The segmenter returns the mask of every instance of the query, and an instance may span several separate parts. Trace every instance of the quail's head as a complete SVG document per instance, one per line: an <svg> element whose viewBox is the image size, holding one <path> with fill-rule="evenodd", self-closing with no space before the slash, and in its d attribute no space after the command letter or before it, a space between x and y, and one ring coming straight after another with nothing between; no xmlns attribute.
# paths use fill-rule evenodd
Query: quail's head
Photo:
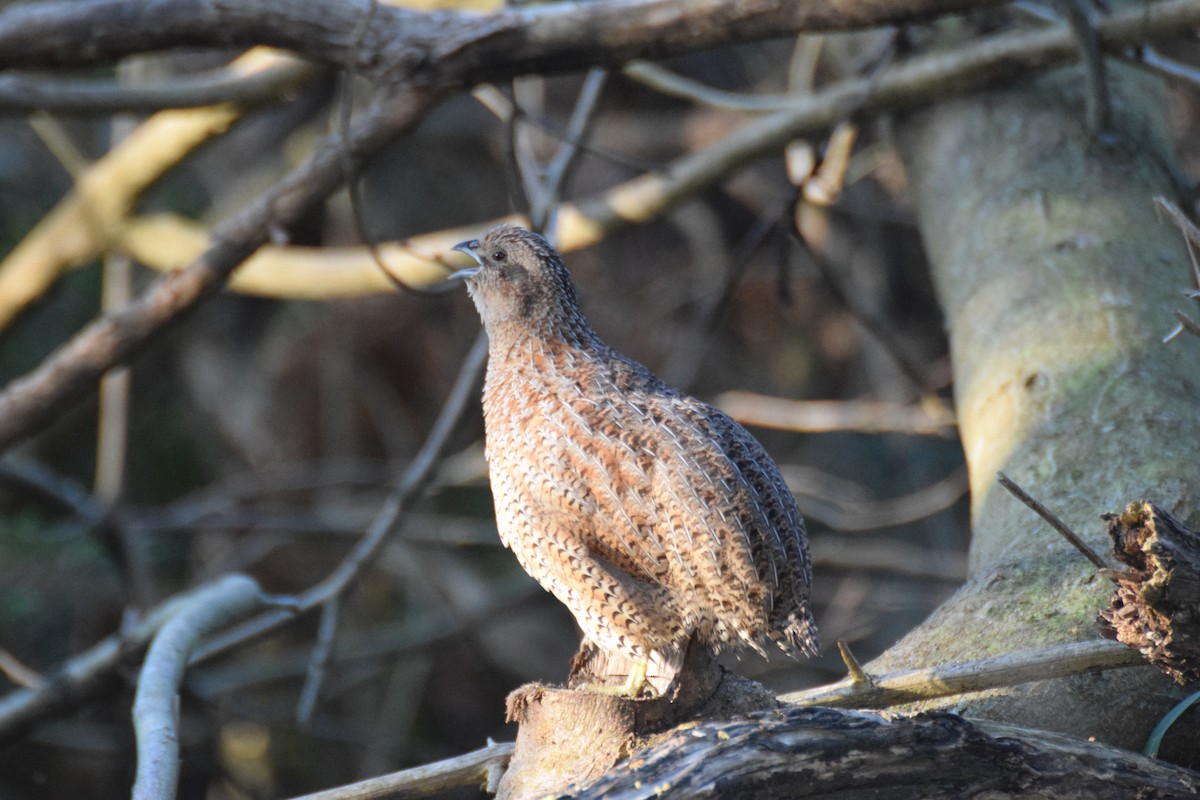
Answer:
<svg viewBox="0 0 1200 800"><path fill-rule="evenodd" d="M492 229L481 239L461 243L452 248L473 257L479 266L454 273L450 278L463 279L489 333L505 325L553 324L557 320L571 320L578 315L576 294L570 277L557 252L539 235L523 228L505 224Z"/></svg>

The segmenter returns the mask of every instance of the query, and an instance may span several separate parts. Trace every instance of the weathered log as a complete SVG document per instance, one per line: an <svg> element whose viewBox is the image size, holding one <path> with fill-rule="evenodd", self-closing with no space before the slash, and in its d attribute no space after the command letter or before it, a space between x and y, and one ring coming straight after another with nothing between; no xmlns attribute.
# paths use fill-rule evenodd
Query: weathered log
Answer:
<svg viewBox="0 0 1200 800"><path fill-rule="evenodd" d="M1108 745L941 712L899 718L880 713L814 708L763 711L735 721L707 723L681 729L575 796L581 800L651 798L663 796L697 798L878 798L897 800L912 798L1090 798L1174 798L1200 795L1200 774Z"/></svg>
<svg viewBox="0 0 1200 800"><path fill-rule="evenodd" d="M1103 514L1116 558L1129 567L1127 571L1113 574L1116 584L1109 610L1099 613L1101 634L1139 650L1150 663L1182 684L1200 679L1200 534L1148 501L1136 501L1128 505L1124 514Z"/></svg>

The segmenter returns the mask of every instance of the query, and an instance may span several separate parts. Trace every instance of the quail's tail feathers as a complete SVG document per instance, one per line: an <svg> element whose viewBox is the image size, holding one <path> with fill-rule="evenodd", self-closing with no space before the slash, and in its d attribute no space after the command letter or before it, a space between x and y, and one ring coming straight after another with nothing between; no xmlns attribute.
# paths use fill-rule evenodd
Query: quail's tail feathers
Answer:
<svg viewBox="0 0 1200 800"><path fill-rule="evenodd" d="M818 657L821 653L815 622L810 612L806 608L788 614L781 624L773 625L769 635L776 644L790 656L795 657L801 654L811 657Z"/></svg>

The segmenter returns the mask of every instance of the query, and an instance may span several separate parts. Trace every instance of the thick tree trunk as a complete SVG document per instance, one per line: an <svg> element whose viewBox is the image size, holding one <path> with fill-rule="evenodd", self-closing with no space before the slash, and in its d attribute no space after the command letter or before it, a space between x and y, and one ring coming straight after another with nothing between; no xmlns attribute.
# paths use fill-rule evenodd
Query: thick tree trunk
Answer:
<svg viewBox="0 0 1200 800"><path fill-rule="evenodd" d="M973 532L970 581L930 618L867 669L884 672L1097 636L1096 615L1106 604L1113 585L1045 524L995 484L1001 470L1056 512L1100 554L1110 548L1099 514L1123 509L1130 500L1148 499L1194 525L1200 504L1200 474L1195 470L1200 390L1200 345L1188 337L1163 345L1190 270L1179 234L1156 216L1153 198L1175 193L1162 87L1147 75L1123 68L1111 70L1119 131L1112 143L1101 141L1085 130L1081 72L1066 70L1023 88L949 101L907 119L899 129L919 216L951 342L959 423L971 475ZM1052 680L921 704L920 709L951 705L970 716L1006 721L1137 748L1179 694L1169 679L1149 667ZM1191 761L1169 743L1195 741L1194 727L1169 736L1163 755Z"/></svg>

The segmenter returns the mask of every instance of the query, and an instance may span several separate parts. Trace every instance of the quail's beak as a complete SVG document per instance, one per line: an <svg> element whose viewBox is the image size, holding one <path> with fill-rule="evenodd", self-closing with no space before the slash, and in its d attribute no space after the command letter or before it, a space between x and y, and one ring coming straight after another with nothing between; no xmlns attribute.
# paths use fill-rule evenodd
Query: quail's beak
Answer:
<svg viewBox="0 0 1200 800"><path fill-rule="evenodd" d="M477 265L481 265L482 261L478 252L479 244L479 239L462 242L453 247L452 250L464 253L469 256L475 261ZM480 266L476 266L471 268L461 269L451 274L447 278L448 281L461 281L475 276L480 271Z"/></svg>

